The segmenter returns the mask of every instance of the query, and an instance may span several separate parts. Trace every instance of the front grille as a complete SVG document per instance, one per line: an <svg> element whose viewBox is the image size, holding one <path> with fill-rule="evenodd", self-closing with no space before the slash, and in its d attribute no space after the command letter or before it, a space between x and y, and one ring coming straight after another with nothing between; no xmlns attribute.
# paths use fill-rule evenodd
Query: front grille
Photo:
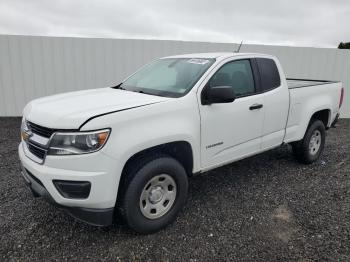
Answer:
<svg viewBox="0 0 350 262"><path fill-rule="evenodd" d="M41 159L44 159L46 152L45 150L35 146L29 143L28 144L28 149L32 154Z"/></svg>
<svg viewBox="0 0 350 262"><path fill-rule="evenodd" d="M43 127L41 126L28 121L27 124L31 131L36 134L43 136L43 137L50 138L51 136L55 131L54 129Z"/></svg>

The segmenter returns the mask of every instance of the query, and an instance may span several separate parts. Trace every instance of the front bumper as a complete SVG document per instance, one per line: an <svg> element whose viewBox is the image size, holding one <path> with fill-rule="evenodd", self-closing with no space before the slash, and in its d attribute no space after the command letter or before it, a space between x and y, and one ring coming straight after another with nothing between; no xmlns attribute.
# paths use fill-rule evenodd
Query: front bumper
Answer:
<svg viewBox="0 0 350 262"><path fill-rule="evenodd" d="M32 192L34 197L42 197L48 202L58 207L65 209L69 214L78 219L89 224L97 226L104 226L111 225L113 221L114 213L114 208L96 209L90 208L74 207L70 207L59 205L51 196L42 183L23 167L22 168L21 173L23 177L25 182Z"/></svg>
<svg viewBox="0 0 350 262"><path fill-rule="evenodd" d="M118 165L118 161L113 159L101 152L77 156L47 157L44 165L36 163L27 157L24 153L22 145L20 143L18 150L22 168L22 175L28 185L35 196L44 198L48 202L64 209L73 216L83 221L93 225L103 226L112 224L113 219L114 207L116 202L119 180L121 171ZM58 191L54 184L54 180L73 181L87 181L91 183L91 189L87 198L82 199L66 198Z"/></svg>

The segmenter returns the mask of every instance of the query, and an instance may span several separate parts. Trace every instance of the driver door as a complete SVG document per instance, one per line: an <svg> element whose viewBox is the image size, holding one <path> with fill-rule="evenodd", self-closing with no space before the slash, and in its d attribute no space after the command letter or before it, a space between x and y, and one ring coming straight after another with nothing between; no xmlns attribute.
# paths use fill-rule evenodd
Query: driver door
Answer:
<svg viewBox="0 0 350 262"><path fill-rule="evenodd" d="M254 78L254 65L250 59L241 59L227 62L220 67L211 77L201 92L208 88L215 86L231 86L235 92L236 98L233 102L227 103L215 103L208 105L200 104L201 126L201 163L204 170L209 169L213 167L222 165L255 153L261 150L261 139L264 117L263 96L257 92L257 77Z"/></svg>

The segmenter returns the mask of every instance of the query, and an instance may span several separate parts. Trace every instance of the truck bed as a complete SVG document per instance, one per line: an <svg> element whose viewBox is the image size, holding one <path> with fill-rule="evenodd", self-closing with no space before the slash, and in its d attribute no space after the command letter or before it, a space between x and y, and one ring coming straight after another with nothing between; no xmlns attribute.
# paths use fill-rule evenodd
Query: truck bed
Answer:
<svg viewBox="0 0 350 262"><path fill-rule="evenodd" d="M303 79L299 79L287 78L286 81L287 79L288 88L291 89L305 87L319 85L321 85L335 83L338 81L319 80Z"/></svg>

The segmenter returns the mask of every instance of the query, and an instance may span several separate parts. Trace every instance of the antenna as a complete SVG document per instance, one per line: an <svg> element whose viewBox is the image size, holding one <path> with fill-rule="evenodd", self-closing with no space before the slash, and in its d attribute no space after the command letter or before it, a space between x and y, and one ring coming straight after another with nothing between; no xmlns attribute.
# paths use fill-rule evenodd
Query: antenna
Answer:
<svg viewBox="0 0 350 262"><path fill-rule="evenodd" d="M242 45L243 44L243 40L242 40L238 48L235 52L235 53L239 53Z"/></svg>

